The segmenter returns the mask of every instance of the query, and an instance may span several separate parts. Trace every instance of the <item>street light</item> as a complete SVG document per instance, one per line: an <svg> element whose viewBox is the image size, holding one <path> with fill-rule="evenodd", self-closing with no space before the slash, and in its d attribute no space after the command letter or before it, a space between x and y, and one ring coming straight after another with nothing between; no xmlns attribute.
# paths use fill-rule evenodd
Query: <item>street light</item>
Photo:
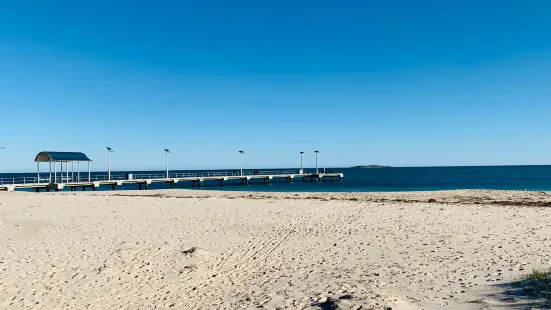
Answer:
<svg viewBox="0 0 551 310"><path fill-rule="evenodd" d="M301 151L300 153L301 155L301 167L300 174L303 174L304 169L303 168L303 158L304 152Z"/></svg>
<svg viewBox="0 0 551 310"><path fill-rule="evenodd" d="M316 153L316 174L318 174L318 159L319 151L317 150L313 151Z"/></svg>
<svg viewBox="0 0 551 310"><path fill-rule="evenodd" d="M240 175L243 176L243 157L244 151L241 150L239 151L240 155Z"/></svg>
<svg viewBox="0 0 551 310"><path fill-rule="evenodd" d="M110 155L113 151L111 147L107 146L106 149L107 149L108 157L108 181L112 180L111 179L111 175L110 160Z"/></svg>
<svg viewBox="0 0 551 310"><path fill-rule="evenodd" d="M170 150L168 149L164 149L166 156L166 165L165 163L166 169L166 178L169 178L168 161L168 155L170 152Z"/></svg>

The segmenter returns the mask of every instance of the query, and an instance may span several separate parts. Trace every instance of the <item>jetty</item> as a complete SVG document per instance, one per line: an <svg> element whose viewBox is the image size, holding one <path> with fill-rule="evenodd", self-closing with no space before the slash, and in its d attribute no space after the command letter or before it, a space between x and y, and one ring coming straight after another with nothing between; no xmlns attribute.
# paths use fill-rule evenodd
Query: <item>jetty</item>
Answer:
<svg viewBox="0 0 551 310"><path fill-rule="evenodd" d="M152 183L165 183L172 189L176 183L190 182L192 187L201 187L206 182L215 182L222 187L226 181L235 180L246 186L252 180L262 180L264 184L276 181L292 182L296 180L303 181L317 182L329 180L341 180L345 176L341 173L326 173L317 171L313 173L305 173L303 169L295 170L253 171L228 172L174 173L154 174L135 174L129 173L122 175L111 175L110 171L105 175L91 175L90 167L92 161L85 154L78 152L41 152L34 158L37 165L37 173L35 177L0 178L0 191L30 190L41 191L80 190L84 191L88 189L94 191L103 186L111 187L112 191L125 184L136 184L138 188L147 190ZM49 163L49 172L45 175L40 173L40 163ZM88 167L87 174L80 172L81 163L86 163ZM60 167L59 174L57 169L58 163ZM75 172L75 162L78 166Z"/></svg>

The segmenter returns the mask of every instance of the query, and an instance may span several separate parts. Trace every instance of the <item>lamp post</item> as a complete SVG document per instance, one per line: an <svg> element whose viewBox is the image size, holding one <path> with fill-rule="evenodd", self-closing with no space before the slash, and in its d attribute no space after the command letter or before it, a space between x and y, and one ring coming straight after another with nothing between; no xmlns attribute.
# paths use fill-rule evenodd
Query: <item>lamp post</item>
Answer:
<svg viewBox="0 0 551 310"><path fill-rule="evenodd" d="M301 151L300 153L301 157L301 163L300 174L303 174L304 173L303 164L303 158L304 152Z"/></svg>
<svg viewBox="0 0 551 310"><path fill-rule="evenodd" d="M243 157L244 151L241 150L239 151L240 155L240 175L243 176Z"/></svg>
<svg viewBox="0 0 551 310"><path fill-rule="evenodd" d="M108 155L108 181L112 180L111 179L110 175L111 177L110 161L110 155L113 151L112 148L108 147L106 147Z"/></svg>
<svg viewBox="0 0 551 310"><path fill-rule="evenodd" d="M168 161L168 155L170 152L170 150L168 149L164 149L165 153L166 161L165 159L166 174L166 178L169 178Z"/></svg>
<svg viewBox="0 0 551 310"><path fill-rule="evenodd" d="M316 174L318 174L318 159L319 151L317 150L313 151L316 153Z"/></svg>

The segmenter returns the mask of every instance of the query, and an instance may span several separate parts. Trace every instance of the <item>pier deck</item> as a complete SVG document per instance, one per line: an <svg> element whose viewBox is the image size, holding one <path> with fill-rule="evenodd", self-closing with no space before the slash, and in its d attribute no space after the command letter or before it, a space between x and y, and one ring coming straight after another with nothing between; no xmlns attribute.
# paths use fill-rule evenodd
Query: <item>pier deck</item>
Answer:
<svg viewBox="0 0 551 310"><path fill-rule="evenodd" d="M0 191L13 191L17 189L34 189L38 192L42 190L49 191L58 191L68 188L72 191L76 191L79 188L84 191L88 188L95 190L101 186L109 186L114 190L119 186L126 184L134 184L138 185L139 189L148 189L149 185L153 183L167 183L171 189L176 183L191 182L193 188L202 186L205 181L218 182L221 187L225 181L232 180L239 180L243 185L248 184L250 180L256 179L260 179L267 183L277 180L291 182L296 179L303 181L307 180L312 181L341 180L345 176L341 173L304 173L300 174L295 171L262 171L257 173L248 172L241 175L236 175L230 172L183 173L168 174L168 179L165 174L138 174L131 177L116 175L111 175L110 179L106 176L97 176L74 178L74 175L53 178L33 177L0 179Z"/></svg>

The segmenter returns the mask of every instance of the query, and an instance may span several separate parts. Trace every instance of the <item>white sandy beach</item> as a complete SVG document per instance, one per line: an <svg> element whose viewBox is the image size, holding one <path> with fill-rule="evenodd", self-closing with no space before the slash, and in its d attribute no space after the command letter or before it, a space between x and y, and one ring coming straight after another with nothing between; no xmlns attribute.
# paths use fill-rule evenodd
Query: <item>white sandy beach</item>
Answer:
<svg viewBox="0 0 551 310"><path fill-rule="evenodd" d="M535 268L551 266L551 193L532 192L469 191L369 194L311 194L243 193L179 190L160 191L122 191L87 193L0 193L0 309L374 309L390 307L394 309L466 309L521 308L534 306L532 300L516 294L507 286Z"/></svg>

